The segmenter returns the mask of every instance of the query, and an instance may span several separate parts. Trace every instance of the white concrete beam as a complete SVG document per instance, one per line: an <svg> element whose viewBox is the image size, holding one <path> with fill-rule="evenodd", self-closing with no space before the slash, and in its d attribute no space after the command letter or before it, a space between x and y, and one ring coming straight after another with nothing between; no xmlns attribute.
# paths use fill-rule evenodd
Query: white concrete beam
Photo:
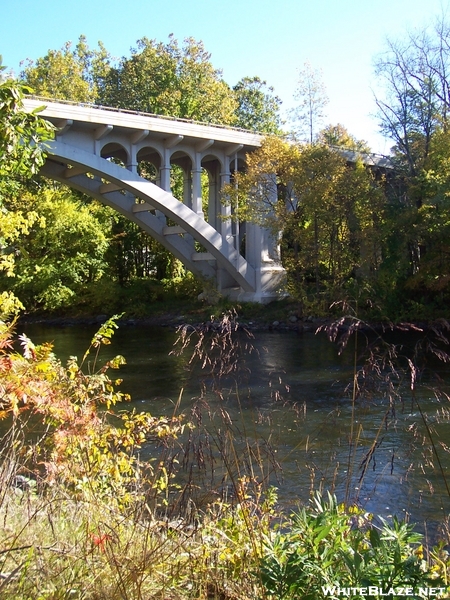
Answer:
<svg viewBox="0 0 450 600"><path fill-rule="evenodd" d="M147 212L151 210L152 210L152 206L149 203L146 202L133 205L132 210L133 213Z"/></svg>
<svg viewBox="0 0 450 600"><path fill-rule="evenodd" d="M192 254L192 260L196 262L201 261L217 260L216 259L210 252L196 252Z"/></svg>
<svg viewBox="0 0 450 600"><path fill-rule="evenodd" d="M40 99L26 98L24 102L25 110L30 111L44 107L40 115L50 120L54 123L63 119L73 119L74 127L78 123L88 124L93 128L109 124L118 129L123 129L127 131L147 129L152 133L158 134L158 138L181 134L195 142L200 142L204 140L214 139L216 144L225 145L229 143L244 144L249 151L260 146L263 138L261 135L230 127L223 128L211 125L185 121L177 119L165 118L161 116L135 112L123 112L118 109L102 109L96 106L87 106L83 104L63 103L56 101L44 101Z"/></svg>
<svg viewBox="0 0 450 600"><path fill-rule="evenodd" d="M73 119L65 119L60 121L55 124L57 129L56 134L57 136L63 135L68 131L73 124Z"/></svg>
<svg viewBox="0 0 450 600"><path fill-rule="evenodd" d="M196 144L195 149L198 152L203 152L214 144L214 140L212 139L208 139L210 140L205 140Z"/></svg>
<svg viewBox="0 0 450 600"><path fill-rule="evenodd" d="M95 138L98 142L99 141L105 138L113 129L113 125L109 124L108 125L104 125L95 129Z"/></svg>
<svg viewBox="0 0 450 600"><path fill-rule="evenodd" d="M175 135L165 139L165 143L164 145L166 149L170 149L174 147L180 143L184 138L184 136L182 135Z"/></svg>
<svg viewBox="0 0 450 600"><path fill-rule="evenodd" d="M87 173L86 169L79 167L72 167L70 168L66 168L64 172L64 177L68 179L75 177L79 175Z"/></svg>
<svg viewBox="0 0 450 600"><path fill-rule="evenodd" d="M179 226L165 226L163 229L163 235L167 235L182 234L186 233L186 231L183 227Z"/></svg>
<svg viewBox="0 0 450 600"><path fill-rule="evenodd" d="M105 194L123 189L122 186L118 185L114 183L109 183L105 184L102 184L99 188L99 193L101 194Z"/></svg>
<svg viewBox="0 0 450 600"><path fill-rule="evenodd" d="M224 149L226 156L230 156L238 152L243 149L243 144L232 144L228 146Z"/></svg>
<svg viewBox="0 0 450 600"><path fill-rule="evenodd" d="M131 140L132 144L136 144L140 142L146 138L149 134L150 133L148 129L143 129L145 130L138 131L134 133L131 137Z"/></svg>

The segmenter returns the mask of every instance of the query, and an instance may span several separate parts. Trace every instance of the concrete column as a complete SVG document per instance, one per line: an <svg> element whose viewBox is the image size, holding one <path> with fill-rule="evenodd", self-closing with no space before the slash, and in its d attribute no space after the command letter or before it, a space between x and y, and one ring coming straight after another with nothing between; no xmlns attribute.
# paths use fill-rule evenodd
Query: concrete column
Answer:
<svg viewBox="0 0 450 600"><path fill-rule="evenodd" d="M240 253L240 244L241 236L239 219L235 218L232 224L234 235L234 246L238 253ZM233 174L234 178L235 178L238 171L238 157L236 152L231 161L231 165L233 169ZM233 205L231 208L232 213L235 212L236 207ZM234 185L235 189L237 189L237 184L236 179L234 179Z"/></svg>
<svg viewBox="0 0 450 600"><path fill-rule="evenodd" d="M133 173L137 174L138 172L138 164L136 158L136 154L134 154L134 158L132 155L130 160L126 166L127 170L131 171Z"/></svg>
<svg viewBox="0 0 450 600"><path fill-rule="evenodd" d="M231 218L226 218L231 216L231 207L229 204L225 204L221 201L220 205L221 223L219 224L221 233L223 238L232 243L232 227ZM221 195L224 185L229 184L230 182L229 158L226 156L225 166L225 170L220 173L220 187L219 194Z"/></svg>
<svg viewBox="0 0 450 600"><path fill-rule="evenodd" d="M183 203L187 206L192 209L192 178L190 170L185 170L183 173Z"/></svg>
<svg viewBox="0 0 450 600"><path fill-rule="evenodd" d="M198 169L192 171L192 210L204 219L203 206L202 195L201 178L202 170L196 170Z"/></svg>
<svg viewBox="0 0 450 600"><path fill-rule="evenodd" d="M192 210L204 219L202 201L201 174L202 174L201 161L201 154L196 151L195 162L192 169Z"/></svg>
<svg viewBox="0 0 450 600"><path fill-rule="evenodd" d="M278 262L280 259L279 236L275 235L269 230L250 223L247 226L246 251L246 257L253 266L260 266L264 263ZM266 175L265 190L271 195L271 203L275 206L277 199L276 175Z"/></svg>
<svg viewBox="0 0 450 600"><path fill-rule="evenodd" d="M129 159L126 165L127 170L128 170L134 173L137 173L138 162L137 159L136 145L132 143L131 142L129 149Z"/></svg>
<svg viewBox="0 0 450 600"><path fill-rule="evenodd" d="M262 260L277 262L277 263L281 260L280 241L280 235L275 234L274 232L266 229L264 232L264 247L265 255ZM270 186L271 203L274 207L276 204L278 195L277 180L276 174L271 174L267 176Z"/></svg>
<svg viewBox="0 0 450 600"><path fill-rule="evenodd" d="M256 269L260 269L263 261L264 247L264 233L261 227L254 223L246 223L246 260Z"/></svg>
<svg viewBox="0 0 450 600"><path fill-rule="evenodd" d="M145 129L143 130L139 130L133 133L130 138L130 144L129 161L127 165L127 169L134 173L138 173L137 147L137 144L145 139L149 134L149 130Z"/></svg>
<svg viewBox="0 0 450 600"><path fill-rule="evenodd" d="M160 170L160 186L164 191L171 192L170 181L170 174L171 170L170 159L171 154L169 149L164 149L164 153L163 160Z"/></svg>
<svg viewBox="0 0 450 600"><path fill-rule="evenodd" d="M266 230L265 232L267 239L267 243L266 241L268 259L277 263L281 261L281 251L280 247L281 237L281 233L275 234L271 232Z"/></svg>
<svg viewBox="0 0 450 600"><path fill-rule="evenodd" d="M170 174L171 170L170 159L170 151L167 149L165 149L160 168L159 168L156 180L156 185L166 191L170 193L171 192L170 185ZM167 222L166 218L163 212L155 209L155 214L160 221Z"/></svg>
<svg viewBox="0 0 450 600"><path fill-rule="evenodd" d="M217 215L219 202L218 198L219 192L220 174L218 163L214 169L210 171L209 184L208 211L208 223L217 230L218 228L218 222Z"/></svg>
<svg viewBox="0 0 450 600"><path fill-rule="evenodd" d="M190 167L190 163L183 171L183 204L192 209L192 179ZM192 235L184 233L183 238L191 247L194 253L195 246L194 239Z"/></svg>

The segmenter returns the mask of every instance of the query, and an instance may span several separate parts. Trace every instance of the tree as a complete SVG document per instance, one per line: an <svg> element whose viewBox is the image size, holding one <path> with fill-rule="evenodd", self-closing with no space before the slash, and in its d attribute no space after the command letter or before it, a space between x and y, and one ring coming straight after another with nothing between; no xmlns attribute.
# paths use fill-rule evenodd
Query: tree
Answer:
<svg viewBox="0 0 450 600"><path fill-rule="evenodd" d="M23 110L23 96L30 92L29 88L10 78L0 78L0 252L0 269L7 277L13 277L15 273L15 254L13 245L20 236L26 235L38 218L37 213L28 209L13 214L5 208L5 197L17 192L19 184L36 173L45 160L45 147L41 144L53 136L53 128L49 123L39 117L37 110L29 114ZM0 295L0 316L3 317L19 310L23 306L7 288ZM0 56L0 76L5 69L2 65Z"/></svg>
<svg viewBox="0 0 450 600"><path fill-rule="evenodd" d="M343 125L338 124L336 125L329 125L320 131L317 137L318 142L326 145L345 148L356 152L365 153L370 153L370 149L366 141L362 140L358 140L351 134L348 131Z"/></svg>
<svg viewBox="0 0 450 600"><path fill-rule="evenodd" d="M393 140L394 159L399 173L403 178L403 194L398 199L390 241L390 245L394 250L391 257L396 257L397 286L402 290L404 304L409 294L418 313L418 298L426 305L444 306L450 289L450 277L446 266L449 254L448 240L448 176L448 119L450 104L449 94L450 84L450 29L443 16L422 30L408 33L402 40L388 40L385 52L376 59L376 72L385 85L384 96L377 98L381 131Z"/></svg>
<svg viewBox="0 0 450 600"><path fill-rule="evenodd" d="M416 296L420 296L430 305L447 307L450 299L450 242L450 132L441 128L433 133L426 165L418 176L415 185L421 189L421 203L419 207L414 207L409 210L410 228L407 232L411 247L414 241L418 252L415 267L409 274L406 285Z"/></svg>
<svg viewBox="0 0 450 600"><path fill-rule="evenodd" d="M53 127L46 121L39 117L39 109L29 113L23 111L23 99L26 94L31 92L30 88L10 78L0 79L0 196L13 185L18 180L24 180L37 172L45 159L45 149L42 143L52 138L53 134ZM0 73L5 70L1 63L0 56Z"/></svg>
<svg viewBox="0 0 450 600"><path fill-rule="evenodd" d="M21 75L24 80L37 94L45 97L80 102L95 103L98 97L100 87L110 68L110 56L100 41L98 50L92 50L88 47L85 36L80 36L78 43L72 51L72 42L66 42L60 50L49 50L45 56L34 61L29 60Z"/></svg>
<svg viewBox="0 0 450 600"><path fill-rule="evenodd" d="M280 113L281 100L275 95L272 87L268 87L266 82L257 77L244 77L233 88L238 102L236 126L253 131L268 134L280 134L282 123Z"/></svg>
<svg viewBox="0 0 450 600"><path fill-rule="evenodd" d="M206 52L202 42L198 42L191 38L186 39L181 47L172 35L166 45L144 37L138 41L130 58L123 57L118 66L111 69L103 80L98 101L105 105L142 111L158 114L222 124L233 124L236 119L235 112L237 104L232 91L222 78L220 71L215 69L210 61L210 54Z"/></svg>
<svg viewBox="0 0 450 600"><path fill-rule="evenodd" d="M96 217L96 205L87 205L76 199L68 188L57 187L52 188L44 188L38 194L22 193L8 203L11 214L21 214L25 207L32 207L37 217L28 230L28 235L19 237L14 244L14 253L17 258L12 282L5 279L1 282L2 287L8 286L24 303L28 310L39 308L47 310L60 309L71 305L82 292L85 285L98 281L104 273L107 267L104 256L108 246L108 231Z"/></svg>
<svg viewBox="0 0 450 600"><path fill-rule="evenodd" d="M450 29L442 17L436 21L433 27L407 34L406 38L400 41L388 40L386 51L376 59L376 73L384 83L385 89L384 98L376 97L379 110L380 130L394 141L394 149L399 160L399 166L403 168L408 177L416 177L425 164L429 153L432 136L438 127L447 128L447 121L450 104L449 96L450 50Z"/></svg>
<svg viewBox="0 0 450 600"><path fill-rule="evenodd" d="M322 76L321 71L312 68L309 62L305 62L303 70L299 72L298 86L293 97L298 101L298 105L291 111L294 128L294 134L296 138L311 143L315 140L316 135L325 116L324 110L329 101L327 96L325 87L322 81Z"/></svg>
<svg viewBox="0 0 450 600"><path fill-rule="evenodd" d="M302 145L288 144L277 138L267 138L260 148L247 157L247 172L237 174L237 185L230 185L226 190L238 218L257 222L270 228L277 234L282 233L282 260L287 271L293 296L303 300L313 289L317 301L324 293L327 302L341 298L344 290L354 281L372 279L380 266L380 240L378 224L383 214L383 195L369 171L360 163L350 167L338 152L322 144Z"/></svg>

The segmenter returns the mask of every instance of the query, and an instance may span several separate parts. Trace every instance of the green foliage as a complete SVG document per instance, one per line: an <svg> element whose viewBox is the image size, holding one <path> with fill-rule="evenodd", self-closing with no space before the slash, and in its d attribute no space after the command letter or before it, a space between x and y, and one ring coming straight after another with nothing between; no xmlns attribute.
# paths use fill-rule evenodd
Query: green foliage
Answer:
<svg viewBox="0 0 450 600"><path fill-rule="evenodd" d="M23 351L23 356L11 350L11 328L2 323L0 357L4 393L0 405L0 418L12 417L17 431L26 431L29 441L23 446L22 454L28 469L47 482L59 482L78 497L107 500L110 506L125 507L150 494L159 502L158 495L163 489L159 483L160 471L154 471L150 462L145 465L138 461L137 452L144 443L157 443L176 438L183 429L182 416L170 418L156 417L144 412L122 412L109 413L109 409L130 398L116 389L121 380L111 380L108 373L110 369L117 369L126 361L120 354L99 366L99 352L102 345L110 343L119 315L105 322L94 336L80 363L72 356L64 368L54 356L50 344L35 346L25 335L19 336ZM37 444L31 442L32 437L27 429L31 417L35 429L42 432ZM89 368L89 373L84 372L83 367Z"/></svg>
<svg viewBox="0 0 450 600"><path fill-rule="evenodd" d="M423 557L423 548L419 544L421 537L407 524L394 519L391 525L384 521L380 528L371 522L372 517L355 508L348 509L338 504L335 497L330 495L326 499L317 494L313 499L312 507L298 511L282 530L266 541L266 552L261 561L261 579L269 597L284 600L301 598L305 600L324 597L324 589L333 590L326 594L333 598L338 596L337 588L366 588L374 586L386 595L391 588L409 587L417 591L419 587L443 587L443 581L427 564ZM348 595L353 598L361 598L360 594L356 593Z"/></svg>
<svg viewBox="0 0 450 600"><path fill-rule="evenodd" d="M33 196L27 192L15 199L8 202L11 217L23 214L25 207L33 206L34 221L11 246L10 253L15 261L12 278L3 278L1 284L4 289L11 289L21 300L28 310L41 309L52 311L70 306L75 303L85 284L99 280L107 268L104 256L108 246L108 232L96 217L95 207L81 203L67 189L44 189Z"/></svg>
<svg viewBox="0 0 450 600"><path fill-rule="evenodd" d="M160 280L150 277L134 277L122 285L108 277L104 277L96 281L83 285L80 292L65 313L88 315L97 314L108 314L125 311L127 318L137 317L144 318L152 315L170 311L185 312L191 305L196 306L197 298L203 288L202 282L194 277L191 273L185 273L187 275Z"/></svg>
<svg viewBox="0 0 450 600"><path fill-rule="evenodd" d="M108 263L112 277L123 286L130 281L135 276L141 277L150 274L152 267L151 263L153 259L150 249L152 242L151 238L136 225L117 213L110 211L111 239L105 255L105 258Z"/></svg>
<svg viewBox="0 0 450 600"><path fill-rule="evenodd" d="M258 77L243 77L233 88L238 102L236 126L253 131L268 134L281 134L281 128L282 124L280 114L281 99L274 95L274 90Z"/></svg>
<svg viewBox="0 0 450 600"><path fill-rule="evenodd" d="M13 79L0 79L0 199L15 179L27 178L36 173L45 160L45 151L41 143L53 138L53 126L39 116L39 109L29 114L23 110L23 99L25 94L30 93L31 89ZM0 60L0 73L6 69L2 65Z"/></svg>
<svg viewBox="0 0 450 600"><path fill-rule="evenodd" d="M16 192L21 182L36 173L45 159L45 150L43 143L53 137L53 127L38 115L39 109L29 114L23 110L23 96L30 92L29 88L11 79L0 78L0 247L1 251L0 264L0 271L10 277L14 275L14 253L11 248L22 236L27 234L38 219L37 213L28 209L11 213L4 204L5 198ZM4 290L0 296L0 316L4 317L18 312L23 306L10 290ZM0 59L0 75L4 69Z"/></svg>
<svg viewBox="0 0 450 600"><path fill-rule="evenodd" d="M138 40L129 57L122 57L116 65L102 43L98 42L98 49L90 49L84 36L80 37L74 49L69 41L59 50L49 50L45 56L34 61L29 59L21 74L26 84L33 88L35 93L47 97L82 102L88 102L121 108L241 127L270 134L281 133L280 101L273 93L273 89L258 77L244 77L231 89L222 79L221 71L214 68L202 42L188 37L181 45L171 34L167 43L158 42L145 37Z"/></svg>
<svg viewBox="0 0 450 600"><path fill-rule="evenodd" d="M395 165L400 176L376 174L377 182L361 164L349 169L342 158L325 147L330 144L365 153L369 150L365 142L357 140L340 124L320 129L327 100L319 72L306 63L300 72L294 114L297 136L311 143L302 148L284 146L280 139L270 139L248 161L248 172L239 174L226 193L236 210L233 216L271 226L276 235L282 230L282 258L288 273L288 291L310 311L325 315L331 303L353 293L356 287L373 290L372 305L380 307L374 313L392 318L445 316L450 298L450 277L448 271L448 109L449 27L442 17L432 28L409 34L403 42L388 41L386 53L377 59L377 75L386 85L384 99L378 98L381 127L395 143ZM33 86L38 94L221 124L229 124L273 134L281 133L280 103L272 88L258 77L244 77L232 88L226 84L202 42L189 38L180 43L171 35L166 43L142 37L130 54L114 62L101 42L92 50L82 35L74 47L70 42L25 66L22 75L26 85L3 80L0 91L0 137L7 142L0 146L0 197L17 197L17 182L37 171L44 157L36 139L47 140L51 134L37 114L24 116L20 108L21 97ZM148 276L161 280L185 276L183 267L164 248L122 217L103 214L103 224L108 246L106 253L85 253L61 261L49 251L41 266L29 244L42 222L37 210L27 211L17 205L12 212L0 214L1 263L4 306L16 311L10 290L17 290L25 307L38 306L50 311L79 305L81 294L101 277L118 281L124 289ZM179 167L172 168L171 190L182 202L182 171ZM208 183L204 174L202 181L205 215ZM154 179L155 171L145 164L142 174ZM23 264L21 274L16 270L17 258ZM146 303L139 302L139 314Z"/></svg>
<svg viewBox="0 0 450 600"><path fill-rule="evenodd" d="M198 279L191 273L187 272L184 276L174 277L162 280L162 284L167 295L167 299L172 297L189 299L193 300L197 298L204 288L204 282Z"/></svg>
<svg viewBox="0 0 450 600"><path fill-rule="evenodd" d="M71 42L67 42L60 50L49 50L47 54L35 61L29 60L21 75L25 82L33 89L34 93L49 98L69 100L76 102L96 102L98 95L98 86L110 69L110 57L100 41L98 50L90 50L84 36L80 36L78 43L73 50Z"/></svg>
<svg viewBox="0 0 450 600"><path fill-rule="evenodd" d="M326 310L331 302L341 299L355 279L370 282L380 265L384 203L383 193L368 170L360 162L350 168L338 152L322 144L300 146L286 143L276 138L267 138L260 148L247 158L247 172L238 175L238 186L227 186L226 192L239 218L258 222L276 232L282 232L282 260L288 274L288 290L295 298L306 304L310 294L314 294L317 306L323 303L322 310Z"/></svg>
<svg viewBox="0 0 450 600"><path fill-rule="evenodd" d="M435 131L430 142L427 159L414 177L409 178L401 201L387 203L385 211L385 225L381 228L383 259L378 278L377 295L392 318L427 319L447 316L450 278L447 266L449 227L449 205L448 134L444 128Z"/></svg>
<svg viewBox="0 0 450 600"><path fill-rule="evenodd" d="M235 485L240 504L238 508L218 499L200 514L191 502L190 521L182 515L171 521L164 514L180 489L173 480L173 468L177 461L140 459L139 453L144 446L169 448L190 424L184 424L182 415L156 418L147 413L119 412L120 405L125 399L107 373L124 363L120 355L102 365L98 354L101 347L110 341L116 327L117 316L106 322L95 335L80 364L74 356L64 368L54 357L49 344L34 346L26 336L20 336L23 352L19 354L11 349L11 328L3 325L0 348L3 394L1 402L2 417L13 417L11 433L0 440L0 476L2 483L0 503L1 524L2 550L0 556L0 572L14 574L0 580L0 591L12 599L74 596L87 599L154 598L166 596L168 587L180 598L228 593L243 599L258 596L259 582L253 575L261 546L257 541L260 532L268 535L275 499L273 492L263 500L250 494L248 479L242 478ZM21 475L27 507L26 511L14 487L18 464L27 477Z"/></svg>
<svg viewBox="0 0 450 600"><path fill-rule="evenodd" d="M351 134L347 130L343 125L339 124L335 125L329 125L327 126L319 132L317 141L331 146L341 147L363 153L370 153L370 149L367 143L363 140L358 140Z"/></svg>
<svg viewBox="0 0 450 600"><path fill-rule="evenodd" d="M410 587L416 592L421 586L448 589L449 558L442 544L428 552L410 526L393 518L392 524L377 520L360 509L339 504L334 496L313 495L311 505L297 510L288 520L277 506L276 489L262 486L267 477L266 457L247 433L243 444L238 439L239 425L234 424L224 408L219 428L206 425L209 409L204 395L192 410L195 427L177 415L181 394L171 417L155 417L147 413L120 410L125 399L108 373L125 362L121 355L104 362L99 353L104 344L109 344L117 327L118 314L100 327L80 362L73 356L64 368L54 357L50 343L36 346L25 336L19 336L22 351L13 350L12 327L2 322L0 332L0 371L2 375L1 417L11 419L12 427L0 441L0 574L0 594L12 600L70 598L89 600L118 600L215 598L292 600L342 597L338 589L374 586L383 591L371 597L392 597L391 588ZM241 340L233 314L225 314L218 329L197 331L187 326L181 329L180 345L193 349L190 365L198 358L218 394L222 393L221 377L228 388L231 375L241 380L242 359L252 348ZM180 485L175 476L183 465L188 473L193 463L199 471L207 455L206 439L214 439L213 467L199 485L196 479ZM220 495L213 481L215 477L230 484L230 496ZM185 429L188 441L182 453L175 449ZM351 591L344 596L357 599L369 595ZM219 458L227 468L216 474ZM157 447L163 451L156 459Z"/></svg>
<svg viewBox="0 0 450 600"><path fill-rule="evenodd" d="M202 43L188 37L181 47L175 37L171 36L166 44L145 38L138 40L130 58L123 57L117 67L112 67L103 81L98 101L105 105L203 121L225 124L232 124L235 120L236 101L231 90L221 77L221 73L212 66L210 58Z"/></svg>
<svg viewBox="0 0 450 600"><path fill-rule="evenodd" d="M202 42L189 38L181 44L171 35L167 44L144 38L140 39L129 57L124 57L115 65L101 42L98 50L90 49L83 35L74 48L69 41L59 50L50 50L44 57L28 62L22 73L23 79L41 95L81 102L92 102L116 107L223 124L237 124L272 132L279 131L279 99L274 96L271 88L258 78L245 78L232 90L223 80L220 71L214 68ZM183 276L184 270L180 262L134 224L125 221L122 216L110 216L111 237L105 257L109 267L109 275L125 287L135 279L150 276L160 280ZM24 262L21 282L15 282L15 287L20 287L26 307L32 303L49 311L72 307L78 303L81 285L89 285L90 281L77 276L67 281L74 273L73 265L68 265L65 273L61 273L61 266L53 263L50 254L46 265L40 265L39 282L33 272L33 266ZM172 193L182 201L183 172L174 165L171 175ZM101 275L104 248L100 245L99 263L96 268L97 278ZM154 172L144 167L143 176L154 176ZM202 178L204 190L209 185L204 174Z"/></svg>
<svg viewBox="0 0 450 600"><path fill-rule="evenodd" d="M384 93L377 98L378 114L381 131L393 141L397 164L408 178L415 178L427 160L430 148L430 143L439 124L447 122L449 105L448 92L448 69L450 62L449 41L449 28L444 17L437 19L432 29L425 27L420 31L408 32L403 40L387 40L385 50L376 60L376 73Z"/></svg>
<svg viewBox="0 0 450 600"><path fill-rule="evenodd" d="M396 216L386 248L391 273L398 291L397 313L400 317L406 299L410 309L428 317L446 315L449 297L449 279L447 270L448 240L447 196L448 180L448 119L450 104L448 96L448 70L450 63L449 41L450 29L446 18L444 14L433 23L415 31L408 32L399 40L387 40L385 50L376 60L376 72L383 90L377 99L381 131L393 141L394 163L401 178Z"/></svg>
<svg viewBox="0 0 450 600"><path fill-rule="evenodd" d="M414 204L407 209L410 223L409 247L416 249L413 268L405 285L406 289L410 291L413 296L422 296L425 304L439 303L443 309L448 304L450 289L450 273L448 269L448 256L450 249L448 241L450 232L450 193L449 146L450 138L447 130L437 130L434 135L430 145L429 155L423 168L410 187L411 194L421 198L420 206Z"/></svg>

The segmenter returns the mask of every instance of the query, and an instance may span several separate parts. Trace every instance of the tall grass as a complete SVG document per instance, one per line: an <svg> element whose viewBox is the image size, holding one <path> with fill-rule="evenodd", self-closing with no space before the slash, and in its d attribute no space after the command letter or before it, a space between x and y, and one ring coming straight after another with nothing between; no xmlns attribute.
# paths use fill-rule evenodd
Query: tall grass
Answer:
<svg viewBox="0 0 450 600"><path fill-rule="evenodd" d="M389 439L389 432L404 427L409 433L410 446L409 455L418 464L411 464L410 468L420 468L428 483L427 477L434 476L439 480L447 506L450 499L449 480L442 461L449 449L438 426L448 421L449 385L441 376L443 364L449 364L450 324L442 318L425 329L409 323L391 324L377 330L357 318L347 316L331 324L319 328L326 333L331 342L336 343L340 354L349 349L353 354L353 381L348 387L351 407L345 501L359 501L362 487L370 468L375 468L377 457ZM364 440L364 429L361 409L370 411L371 405L378 405L381 409L381 417L371 441ZM421 399L424 394L434 398L436 407L434 414L426 414ZM390 472L402 467L398 465L395 449L391 449ZM403 341L394 343L387 341L389 334L401 332ZM351 490L354 474L358 480L357 493L352 495ZM352 338L354 342L350 349L348 344ZM358 448L364 452L358 455ZM414 413L414 419L409 418Z"/></svg>

